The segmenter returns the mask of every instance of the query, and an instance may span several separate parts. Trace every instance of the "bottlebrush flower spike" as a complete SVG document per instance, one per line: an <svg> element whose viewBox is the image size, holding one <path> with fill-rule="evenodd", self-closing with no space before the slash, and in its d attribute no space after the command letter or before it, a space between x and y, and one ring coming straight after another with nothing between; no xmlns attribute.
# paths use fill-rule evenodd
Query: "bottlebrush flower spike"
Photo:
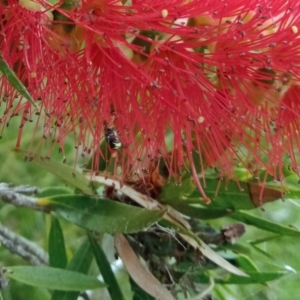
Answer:
<svg viewBox="0 0 300 300"><path fill-rule="evenodd" d="M298 161L294 153L299 150L297 142L283 143L287 135L293 140L298 130L298 122L293 122L299 114L295 99L298 92L297 84L300 75L299 48L300 9L297 1L251 1L173 0L119 1L113 0L73 2L67 1L53 5L44 1L8 0L0 2L1 19L0 24L0 53L13 69L35 99L40 102L39 111L18 97L5 79L1 77L0 87L7 110L1 119L4 125L15 115L22 114L21 131L28 120L38 123L43 122L43 138L30 147L35 151L39 148L44 148L44 155L49 156L56 146L63 152L64 142L69 133L74 136L78 154L83 156L93 153L93 166L97 169L99 161L105 159L110 152L115 161L114 170L121 166L123 177L150 172L164 162L170 176L175 174L179 181L182 170L191 171L200 190L204 193L197 175L209 166L219 169L222 175L230 174L234 177L233 166L239 163L264 167L274 176L278 166L282 167L281 154L286 151L292 159L291 166L296 167ZM278 134L269 124L273 120L287 127ZM101 150L100 143L104 140L109 141L105 151ZM166 137L172 141L166 144Z"/></svg>
<svg viewBox="0 0 300 300"><path fill-rule="evenodd" d="M65 108L59 103L59 99L65 100L70 97L69 92L69 88L61 89L61 85L63 85L66 79L65 72L67 63L70 71L75 63L65 55L68 53L68 47L66 46L63 54L52 47L49 38L57 36L51 30L52 13L39 3L30 1L7 1L7 4L0 4L1 17L0 30L0 46L2 59L5 59L37 102L41 102L38 110L20 98L16 94L3 76L1 77L0 94L4 96L6 109L1 119L3 126L8 126L10 119L20 114L22 115L22 119L20 123L20 132L27 121L40 121L42 114L44 119L44 132L43 136L49 136L54 118L59 123L58 119L62 118L66 112ZM17 146L20 145L20 134L19 136ZM55 98L56 102L52 105ZM70 132L70 128L66 131Z"/></svg>
<svg viewBox="0 0 300 300"><path fill-rule="evenodd" d="M298 154L300 150L299 137L300 114L299 107L300 109L299 103L298 96L299 98L300 87L297 85L293 85L288 88L280 104L279 110L277 118L272 121L271 124L273 132L273 148L269 155L270 162L276 162L279 167L274 179L279 180L284 177L281 171L284 164L294 171L298 176L300 171L298 166L299 164L298 158Z"/></svg>

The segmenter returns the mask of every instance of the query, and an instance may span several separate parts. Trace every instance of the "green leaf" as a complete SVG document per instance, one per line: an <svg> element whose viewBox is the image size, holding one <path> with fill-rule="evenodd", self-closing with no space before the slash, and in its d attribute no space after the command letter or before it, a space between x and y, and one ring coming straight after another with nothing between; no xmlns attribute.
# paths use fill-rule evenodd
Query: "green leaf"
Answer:
<svg viewBox="0 0 300 300"><path fill-rule="evenodd" d="M87 274L90 267L93 259L93 255L92 250L90 244L88 240L85 240L78 249L73 257L69 262L66 268L68 270L75 271L83 274ZM77 300L78 296L79 296L79 292L70 292L58 291L54 291L51 300Z"/></svg>
<svg viewBox="0 0 300 300"><path fill-rule="evenodd" d="M12 300L11 296L10 289L9 285L5 287L0 290L0 300ZM2 299L1 297L2 295Z"/></svg>
<svg viewBox="0 0 300 300"><path fill-rule="evenodd" d="M274 239L280 238L280 235L271 235L273 236L269 236L260 238L253 240L249 240L248 243L252 245L256 245L262 243L267 242L271 240L275 240Z"/></svg>
<svg viewBox="0 0 300 300"><path fill-rule="evenodd" d="M219 218L226 216L229 216L232 212L233 211L229 209L219 208L214 208L209 206L211 205L207 205L207 207L201 206L203 205L191 204L187 202L189 201L181 200L180 202L172 204L171 206L178 211L183 214L190 217L199 219L203 220L207 220Z"/></svg>
<svg viewBox="0 0 300 300"><path fill-rule="evenodd" d="M236 259L238 264L246 273L251 272L257 272L259 271L257 267L254 263L248 256L241 254L239 254Z"/></svg>
<svg viewBox="0 0 300 300"><path fill-rule="evenodd" d="M51 216L51 226L49 236L49 262L51 267L60 268L64 269L67 264L67 258L64 239L62 230L59 221L53 216Z"/></svg>
<svg viewBox="0 0 300 300"><path fill-rule="evenodd" d="M247 182L253 179L253 174L251 174L251 173L247 168L243 168L239 167L234 169L234 173L235 175L238 180L243 182Z"/></svg>
<svg viewBox="0 0 300 300"><path fill-rule="evenodd" d="M259 206L263 203L271 202L281 198L283 194L277 188L269 187L263 187L258 184L249 182L238 182L224 178L223 180L215 176L205 176L205 186L204 190L206 194L212 201L211 205L207 205L207 208L220 208L236 210L246 210L253 209ZM193 193L190 196L190 198L202 198L199 190L195 189ZM263 188L263 197L260 202L260 193Z"/></svg>
<svg viewBox="0 0 300 300"><path fill-rule="evenodd" d="M182 201L181 199L186 196L190 195L195 189L195 187L194 182L192 177L186 178L188 179L183 180L181 184L179 185L173 182L164 185L162 192L160 196L160 202L172 205L172 203L176 203Z"/></svg>
<svg viewBox="0 0 300 300"><path fill-rule="evenodd" d="M261 249L257 246L254 244L250 244L252 248L252 250L256 251L256 253L258 253L264 256L272 261L274 260L273 256L269 253L268 252Z"/></svg>
<svg viewBox="0 0 300 300"><path fill-rule="evenodd" d="M241 182L239 186L235 181L226 179L222 180L216 176L205 176L205 186L204 190L207 195L213 202L207 207L216 208L245 209L251 209L255 208L255 207L250 198L247 183ZM192 198L200 198L202 197L199 191L195 190L190 196Z"/></svg>
<svg viewBox="0 0 300 300"><path fill-rule="evenodd" d="M269 187L279 190L283 190L284 192L284 197L288 199L291 199L300 200L300 188L299 179L297 173L290 171L286 171L285 169L285 174L283 182L283 186L281 186L281 183L272 181L266 183L266 186Z"/></svg>
<svg viewBox="0 0 300 300"><path fill-rule="evenodd" d="M40 190L39 189L38 196L39 198L44 197L48 197L61 195L68 194L73 194L74 192L73 190L67 187L63 187L64 186L60 187L50 187L44 188Z"/></svg>
<svg viewBox="0 0 300 300"><path fill-rule="evenodd" d="M66 268L68 270L70 270L78 272L85 274L87 274L93 259L93 256L92 249L88 240L86 238L69 262Z"/></svg>
<svg viewBox="0 0 300 300"><path fill-rule="evenodd" d="M241 243L243 244L237 243L233 244L227 243L226 244L219 246L218 249L226 251L231 250L232 252L247 255L251 255L251 249L248 244L249 243Z"/></svg>
<svg viewBox="0 0 300 300"><path fill-rule="evenodd" d="M31 155L27 152L23 150L19 149L13 150L18 154L26 159L29 159L33 163L56 176L61 179L69 185L78 189L83 193L88 195L95 194L93 190L90 186L88 179L84 175L64 164L59 162L42 158L37 155Z"/></svg>
<svg viewBox="0 0 300 300"><path fill-rule="evenodd" d="M268 231L283 235L294 236L300 236L300 231L294 228L278 224L274 222L260 218L249 213L245 211L238 211L231 215L230 217L250 225L252 225L258 228Z"/></svg>
<svg viewBox="0 0 300 300"><path fill-rule="evenodd" d="M8 267L9 271L7 274L8 277L17 281L30 285L45 288L66 291L79 291L89 289L93 289L106 287L106 285L102 283L94 277L89 276L76 272L49 267L39 266L17 266L13 267Z"/></svg>
<svg viewBox="0 0 300 300"><path fill-rule="evenodd" d="M15 73L9 66L5 60L0 56L0 71L6 78L11 85L26 99L33 105L36 107L37 107L37 105L26 88L19 79Z"/></svg>
<svg viewBox="0 0 300 300"><path fill-rule="evenodd" d="M289 274L290 273L285 271L281 271L279 272L259 272L261 273L255 272L248 272L246 273L250 276L248 277L243 277L237 276L233 274L230 274L229 279L223 280L219 280L221 281L216 280L216 283L233 284L245 284L260 283L264 283L278 279L285 275Z"/></svg>
<svg viewBox="0 0 300 300"><path fill-rule="evenodd" d="M224 278L215 278L214 280L216 284L245 284L264 283L278 279L285 275L289 274L289 272L285 271L279 271L277 272L248 272L246 273L250 276L248 277L244 277L238 276L234 274L229 274ZM196 283L197 282L202 284L209 283L209 276L206 275L202 273L202 274L192 276Z"/></svg>
<svg viewBox="0 0 300 300"><path fill-rule="evenodd" d="M131 233L140 231L148 227L162 218L165 212L164 210L149 210L125 204L110 200L90 197L81 195L65 195L63 196L47 198L50 202L51 208L57 215L79 226L89 230L113 234L118 233Z"/></svg>
<svg viewBox="0 0 300 300"><path fill-rule="evenodd" d="M102 276L103 276L104 281L108 286L107 288L112 300L123 300L124 298L118 284L114 274L108 261L105 254L102 249L98 244L97 240L95 239L91 233L88 234L91 247L92 247L95 259Z"/></svg>

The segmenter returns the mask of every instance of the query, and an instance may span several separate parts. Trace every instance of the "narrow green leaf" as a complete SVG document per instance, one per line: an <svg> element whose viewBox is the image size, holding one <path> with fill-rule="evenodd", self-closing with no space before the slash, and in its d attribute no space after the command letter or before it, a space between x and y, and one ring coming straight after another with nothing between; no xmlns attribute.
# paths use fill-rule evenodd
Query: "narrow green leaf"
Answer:
<svg viewBox="0 0 300 300"><path fill-rule="evenodd" d="M160 202L172 205L172 203L176 203L182 201L182 198L187 196L191 194L195 189L195 187L194 182L192 177L191 177L184 179L180 185L177 184L173 182L164 185L162 192L160 196Z"/></svg>
<svg viewBox="0 0 300 300"><path fill-rule="evenodd" d="M69 262L66 268L68 270L79 272L85 274L87 274L93 259L93 255L91 247L89 242L86 238Z"/></svg>
<svg viewBox="0 0 300 300"><path fill-rule="evenodd" d="M232 212L233 211L229 209L219 208L213 208L208 205L207 207L203 207L199 205L191 204L184 200L181 200L181 202L175 203L171 205L174 209L178 210L181 213L187 216L203 220L208 220L220 218L225 216L229 216Z"/></svg>
<svg viewBox="0 0 300 300"><path fill-rule="evenodd" d="M9 285L0 290L0 296L1 296L3 297L1 298L3 299L0 298L1 300L8 300L12 300L11 296L10 289Z"/></svg>
<svg viewBox="0 0 300 300"><path fill-rule="evenodd" d="M266 170L261 171L259 175L259 179L263 182L264 181L266 181L265 186L279 191L284 192L284 198L289 199L291 199L300 200L300 189L299 178L297 174L294 170L289 167L285 166L287 167L280 167L280 170L276 169L275 173L278 174L282 174L283 180L282 182L274 180L275 179L271 175L267 174ZM289 163L291 162L287 162L287 166Z"/></svg>
<svg viewBox="0 0 300 300"><path fill-rule="evenodd" d="M114 274L108 261L105 254L102 249L98 244L96 239L93 237L91 233L88 234L88 235L91 246L92 247L95 259L101 274L103 277L104 281L108 286L107 288L112 300L121 300L125 299L120 289Z"/></svg>
<svg viewBox="0 0 300 300"><path fill-rule="evenodd" d="M267 231L273 232L277 234L292 236L300 236L300 231L294 228L278 224L274 222L264 219L260 218L249 213L245 211L238 211L231 215L230 217L245 223Z"/></svg>
<svg viewBox="0 0 300 300"><path fill-rule="evenodd" d="M63 187L50 187L44 188L38 191L38 196L39 198L44 197L48 197L61 195L68 194L73 194L74 192L71 188L65 187L61 186Z"/></svg>
<svg viewBox="0 0 300 300"><path fill-rule="evenodd" d="M67 264L67 258L64 239L63 233L59 222L56 217L52 216L51 217L51 226L49 234L49 258L50 266L56 268L60 268L64 269Z"/></svg>
<svg viewBox="0 0 300 300"><path fill-rule="evenodd" d="M239 181L246 182L247 182L253 179L253 174L246 168L239 167L234 169L234 173L236 177Z"/></svg>
<svg viewBox="0 0 300 300"><path fill-rule="evenodd" d="M166 184L163 188L162 194L160 196L160 202L169 205L183 214L194 218L203 219L213 219L222 217L231 214L232 210L224 208L221 208L214 204L210 205L202 205L205 203L201 200L200 196L199 191L193 193L193 195L197 194L200 197L192 198L188 197L194 190L195 192L195 187L192 178L188 178L183 181L181 185L176 184L173 182Z"/></svg>
<svg viewBox="0 0 300 300"><path fill-rule="evenodd" d="M271 256L269 252L268 254L268 252L261 249L257 246L254 244L250 244L253 249L253 250L271 260L273 260L274 259L272 255Z"/></svg>
<svg viewBox="0 0 300 300"><path fill-rule="evenodd" d="M66 268L68 270L75 271L83 274L87 274L90 267L93 259L93 255L92 250L90 244L88 240L85 240L78 249L73 257L69 262ZM77 300L78 296L79 296L79 292L74 292L54 291L51 300Z"/></svg>
<svg viewBox="0 0 300 300"><path fill-rule="evenodd" d="M248 272L246 273L250 276L249 277L245 277L237 276L233 274L229 274L224 278L215 278L214 280L216 284L247 284L264 283L278 279L285 275L289 274L289 272L285 271L280 271L278 272ZM209 283L209 276L206 275L202 273L203 274L195 275L194 274L193 279L197 282L198 282L202 284Z"/></svg>
<svg viewBox="0 0 300 300"><path fill-rule="evenodd" d="M248 256L241 254L239 254L236 259L236 260L238 264L246 273L251 272L259 272L258 268L257 267L254 263Z"/></svg>
<svg viewBox="0 0 300 300"><path fill-rule="evenodd" d="M8 267L9 271L6 275L10 278L29 285L45 288L66 291L79 291L89 289L93 289L106 287L106 285L102 283L94 277L88 276L87 275L72 271L49 267L39 266L17 266L13 267Z"/></svg>
<svg viewBox="0 0 300 300"><path fill-rule="evenodd" d="M47 198L50 202L51 208L57 215L79 226L89 230L113 234L118 233L130 233L137 232L149 227L152 224L160 220L166 211L160 210L149 210L125 204L110 200L90 197L81 195L63 195L63 196Z"/></svg>
<svg viewBox="0 0 300 300"><path fill-rule="evenodd" d="M213 208L238 209L252 209L256 207L251 200L247 184L242 182L238 185L235 181L231 180L222 180L216 176L206 176L205 179L205 188L204 190L207 195L213 202L207 207ZM192 198L200 198L202 197L199 191L197 189L189 196Z"/></svg>
<svg viewBox="0 0 300 300"><path fill-rule="evenodd" d="M15 73L9 66L5 60L0 56L0 71L6 78L11 85L26 99L33 105L36 107L37 107L37 105L26 88L19 79Z"/></svg>
<svg viewBox="0 0 300 300"><path fill-rule="evenodd" d="M64 164L59 162L42 158L37 155L30 156L25 150L18 149L13 150L18 154L24 158L30 158L30 161L40 167L56 176L61 179L69 185L76 188L86 194L90 195L94 194L94 190L90 187L90 183L84 175Z"/></svg>
<svg viewBox="0 0 300 300"><path fill-rule="evenodd" d="M250 276L248 277L243 277L237 276L233 274L230 275L229 279L224 280L220 280L220 282L219 283L217 279L215 283L234 284L245 284L260 283L264 283L278 279L285 275L289 274L289 272L283 271L280 272L259 272L261 273L255 272L248 272L246 273Z"/></svg>
<svg viewBox="0 0 300 300"><path fill-rule="evenodd" d="M284 184L282 187L280 183L272 181L266 183L266 186L269 187L279 190L283 190L284 192L284 197L288 199L300 200L300 187L298 175L295 173L290 171L289 174L285 175L284 178Z"/></svg>
<svg viewBox="0 0 300 300"><path fill-rule="evenodd" d="M248 241L248 243L252 245L256 245L262 243L267 242L271 240L276 239L280 237L280 235L271 235L273 236L269 236L253 240Z"/></svg>
<svg viewBox="0 0 300 300"><path fill-rule="evenodd" d="M207 196L212 200L211 204L206 207L211 208L220 208L236 210L246 210L253 209L261 205L261 201L263 203L271 202L282 198L282 192L277 189L279 188L267 187L263 187L258 184L250 182L237 182L233 180L223 180L215 176L206 176L205 179L205 188L204 190ZM199 190L195 189L193 193L188 197L193 198L202 198ZM263 188L263 197L260 201L260 193Z"/></svg>

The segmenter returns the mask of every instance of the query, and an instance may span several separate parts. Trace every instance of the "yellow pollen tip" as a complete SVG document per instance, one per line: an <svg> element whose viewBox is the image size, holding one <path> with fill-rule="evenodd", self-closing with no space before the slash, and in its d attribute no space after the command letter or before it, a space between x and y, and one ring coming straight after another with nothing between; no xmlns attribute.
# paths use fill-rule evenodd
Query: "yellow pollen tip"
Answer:
<svg viewBox="0 0 300 300"><path fill-rule="evenodd" d="M161 16L164 18L166 18L168 15L168 10L167 9L163 9L161 12Z"/></svg>
<svg viewBox="0 0 300 300"><path fill-rule="evenodd" d="M203 123L205 118L202 116L201 116L197 118L197 122L200 124Z"/></svg>
<svg viewBox="0 0 300 300"><path fill-rule="evenodd" d="M298 30L297 25L296 27L295 25L291 27L292 32L295 34L299 33L298 32Z"/></svg>

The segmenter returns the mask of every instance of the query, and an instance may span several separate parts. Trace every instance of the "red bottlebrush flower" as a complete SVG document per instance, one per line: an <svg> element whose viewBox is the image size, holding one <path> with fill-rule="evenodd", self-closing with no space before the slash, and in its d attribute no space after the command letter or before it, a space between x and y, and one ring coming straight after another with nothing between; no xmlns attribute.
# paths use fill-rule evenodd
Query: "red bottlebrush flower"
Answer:
<svg viewBox="0 0 300 300"><path fill-rule="evenodd" d="M273 131L272 142L273 147L269 155L269 161L280 167L274 177L279 180L283 178L282 170L281 166L286 165L291 169L299 176L300 174L298 157L300 149L299 138L300 113L299 109L300 107L299 98L300 87L297 85L291 85L284 95L280 104L278 114L271 124L271 130Z"/></svg>
<svg viewBox="0 0 300 300"><path fill-rule="evenodd" d="M204 171L208 166L217 168L224 174L232 174L233 166L239 162L248 167L249 161L265 167L272 175L277 165L282 166L281 154L286 150L292 158L292 166L297 164L293 153L299 149L298 144L292 142L287 146L278 142L287 136L295 137L297 130L296 122L286 128L281 135L268 126L271 119L288 125L292 117L287 114L299 115L295 99L299 89L288 87L299 79L299 44L298 31L300 20L299 6L296 1L261 2L256 0L220 2L197 0L140 1L136 0L126 3L110 0L96 1L67 2L54 6L44 1L19 1L10 0L1 3L0 52L35 99L41 102L38 110L22 99L15 99L16 94L5 79L1 78L0 91L5 97L7 111L1 119L4 125L15 114L22 113L21 127L36 114L37 122L44 121L43 138L33 148L44 147L48 156L57 143L62 153L65 139L70 133L74 135L76 146L82 155L94 153L93 167L97 168L99 161L106 158L110 152L115 160L115 170L120 164L123 178L134 172L138 174L157 168L163 161L170 176L176 174L179 179L182 171L192 171L198 187L202 190L197 174ZM106 151L101 150L100 144L105 139L107 143ZM278 155L271 151L279 146ZM287 110L282 111L283 102ZM47 141L48 136L54 143Z"/></svg>
<svg viewBox="0 0 300 300"><path fill-rule="evenodd" d="M8 63L16 73L19 78L29 91L34 99L41 100L38 111L28 103L19 98L15 98L16 94L8 84L5 78L1 77L0 93L6 97L6 110L2 119L2 124L8 124L10 119L18 114L23 115L20 127L22 128L27 121L32 121L35 115L45 114L47 116L52 110L56 110L54 118L62 117L61 112L66 113L57 101L53 108L53 99L67 99L69 90L60 88L66 78L65 74L66 56L54 50L48 41L49 37L56 35L50 30L50 26L52 19L52 13L40 4L32 1L23 1L19 3L16 1L8 1L6 5L1 4L1 11L2 15L0 27L1 38L0 43L1 55ZM45 136L52 120L45 119ZM68 65L71 70L72 67L72 61L69 59ZM65 53L69 52L66 47Z"/></svg>

